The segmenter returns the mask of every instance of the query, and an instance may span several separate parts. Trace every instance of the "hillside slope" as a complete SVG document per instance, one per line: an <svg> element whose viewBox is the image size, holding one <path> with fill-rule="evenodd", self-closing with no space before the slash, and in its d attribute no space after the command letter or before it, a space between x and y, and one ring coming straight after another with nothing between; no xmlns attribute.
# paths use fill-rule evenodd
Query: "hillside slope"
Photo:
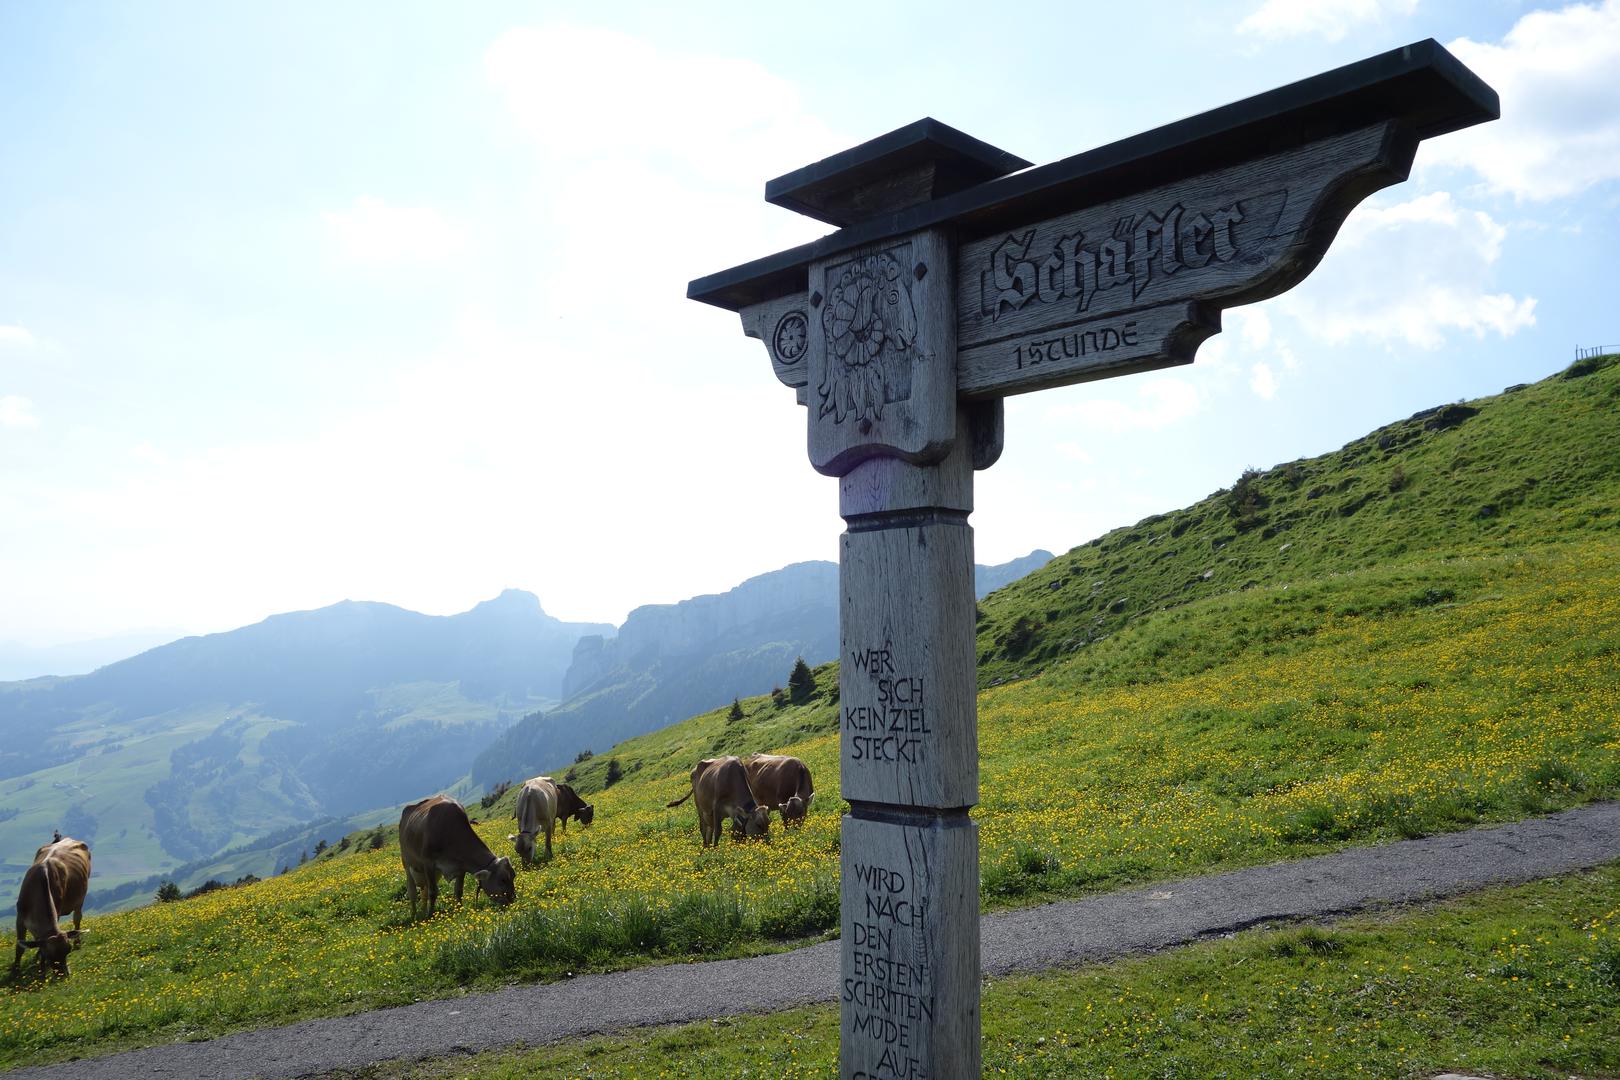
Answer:
<svg viewBox="0 0 1620 1080"><path fill-rule="evenodd" d="M989 908L1515 818L1620 792L1620 365L1609 361L1474 403L1461 423L1424 430L1422 418L1382 432L1411 440L1369 453L1366 440L1299 465L1314 481L1272 493L1279 469L1254 479L1275 510L1303 510L1286 536L1258 537L1272 522L1216 531L1246 564L1218 589L1202 576L1212 544L1197 553L1198 585L1118 612L1091 596L1160 597L1168 532L1188 520L1176 542L1245 513L1222 493L1182 513L1115 532L984 600L979 645L996 685L979 693L981 902ZM407 922L392 828L357 835L284 877L187 901L89 919L72 978L0 997L0 1064L109 1049L109 1040L151 1041L459 992L463 987L691 956L751 952L837 927L839 829L837 668L819 668L816 692L801 704L750 697L736 722L721 707L613 747L571 770L595 807L595 825L559 836L555 860L519 875L515 905L449 904L432 921ZM804 827L702 851L690 806L669 809L698 757L770 749L802 756L818 783ZM1375 495L1350 514L1320 514L1309 491L1354 477ZM514 791L472 811L493 850L508 854ZM1481 515L1480 494L1529 491ZM1029 636L1011 656L1003 637L1023 619ZM1394 463L1412 479L1390 491ZM1116 589L1093 590L1099 566Z"/></svg>
<svg viewBox="0 0 1620 1080"><path fill-rule="evenodd" d="M740 697L760 694L784 683L798 657L814 665L836 658L838 644L837 565L828 561L798 563L745 581L724 594L699 596L674 604L644 606L631 612L615 638L585 637L579 643L565 681L566 701L555 710L528 716L497 738L473 763L472 779L483 787L561 767L583 750L596 750ZM974 567L979 598L1049 562L1052 554L1040 549L1003 564Z"/></svg>
<svg viewBox="0 0 1620 1080"><path fill-rule="evenodd" d="M1076 547L1013 585L985 608L979 631L978 671L981 687L1030 674L1115 632L1145 614L1256 586L1275 586L1417 559L1436 560L1493 553L1590 536L1613 536L1620 519L1620 385L1613 357L1597 357L1529 386L1510 387L1498 396L1435 407L1381 428L1327 455L1246 472L1232 485L1185 509L1141 520Z"/></svg>

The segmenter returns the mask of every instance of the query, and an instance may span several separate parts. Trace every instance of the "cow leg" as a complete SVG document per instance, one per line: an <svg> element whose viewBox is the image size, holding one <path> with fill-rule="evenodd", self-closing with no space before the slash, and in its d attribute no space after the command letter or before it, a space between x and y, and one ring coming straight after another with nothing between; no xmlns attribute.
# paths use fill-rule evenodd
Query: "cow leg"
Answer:
<svg viewBox="0 0 1620 1080"><path fill-rule="evenodd" d="M426 901L426 915L430 920L435 912L438 889L438 873L431 869L425 873L423 888Z"/></svg>
<svg viewBox="0 0 1620 1080"><path fill-rule="evenodd" d="M547 821L545 825L545 854L547 861L553 857L553 834L554 822Z"/></svg>
<svg viewBox="0 0 1620 1080"><path fill-rule="evenodd" d="M72 919L73 927L69 935L73 947L78 948L81 943L81 938L80 929L82 913L82 905L74 910Z"/></svg>
<svg viewBox="0 0 1620 1080"><path fill-rule="evenodd" d="M407 864L405 870L407 881L407 895L411 911L411 917L413 921L417 918L418 894L418 885L416 876Z"/></svg>
<svg viewBox="0 0 1620 1080"><path fill-rule="evenodd" d="M454 898L459 904L463 898L463 890L466 873L463 871L454 875Z"/></svg>
<svg viewBox="0 0 1620 1080"><path fill-rule="evenodd" d="M11 970L13 975L17 974L20 969L20 963L25 950L26 927L20 915L16 925L16 951L14 961Z"/></svg>

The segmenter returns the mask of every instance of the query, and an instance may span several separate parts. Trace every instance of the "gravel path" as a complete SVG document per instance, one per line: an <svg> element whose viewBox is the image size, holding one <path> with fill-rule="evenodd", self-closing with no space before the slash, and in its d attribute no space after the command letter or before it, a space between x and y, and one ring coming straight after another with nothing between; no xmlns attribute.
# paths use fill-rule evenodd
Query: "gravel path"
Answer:
<svg viewBox="0 0 1620 1080"><path fill-rule="evenodd" d="M992 976L1097 961L1174 946L1268 922L1318 919L1381 906L1456 895L1487 886L1535 880L1620 859L1620 802L1590 805L1539 819L1163 883L1144 889L989 915L982 920L983 969ZM469 1053L520 1043L533 1045L632 1027L690 1021L834 1000L840 947L836 940L777 955L640 969L472 995L240 1033L204 1042L167 1044L95 1059L18 1070L8 1075L56 1080L123 1080L128 1077L203 1078L302 1077L387 1061Z"/></svg>

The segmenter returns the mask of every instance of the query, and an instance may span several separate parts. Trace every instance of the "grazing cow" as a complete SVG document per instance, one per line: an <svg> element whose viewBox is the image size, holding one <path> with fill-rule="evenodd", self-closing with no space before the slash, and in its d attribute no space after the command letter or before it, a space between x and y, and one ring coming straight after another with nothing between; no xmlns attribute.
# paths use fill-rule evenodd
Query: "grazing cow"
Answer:
<svg viewBox="0 0 1620 1080"><path fill-rule="evenodd" d="M703 846L718 845L722 821L728 817L732 823L734 836L755 836L768 834L770 810L756 803L748 784L747 774L738 758L729 756L723 758L702 760L691 771L691 792L666 805L673 807L694 796L699 818Z"/></svg>
<svg viewBox="0 0 1620 1080"><path fill-rule="evenodd" d="M558 782L556 786L558 795L557 806L558 820L565 833L567 820L572 817L579 821L582 826L590 826L594 818L594 807L584 802L569 784Z"/></svg>
<svg viewBox="0 0 1620 1080"><path fill-rule="evenodd" d="M513 842L525 868L530 868L536 860L535 847L540 831L545 833L545 857L552 858L553 824L561 824L565 832L567 820L572 816L588 827L594 817L594 808L583 801L569 785L541 776L526 781L516 801L515 814L519 827L519 833L507 836Z"/></svg>
<svg viewBox="0 0 1620 1080"><path fill-rule="evenodd" d="M545 837L545 858L552 858L553 828L558 815L559 792L556 783L549 777L542 776L526 780L516 800L515 815L520 831L507 839L513 842L525 869L531 868L536 859L535 851L538 834L543 830Z"/></svg>
<svg viewBox="0 0 1620 1080"><path fill-rule="evenodd" d="M784 825L803 822L813 796L813 786L810 771L800 759L790 756L766 754L754 754L742 759L752 794L760 804L781 813Z"/></svg>
<svg viewBox="0 0 1620 1080"><path fill-rule="evenodd" d="M434 913L440 875L453 880L455 900L461 901L465 875L472 872L479 887L498 905L510 904L515 898L515 875L509 859L495 856L474 832L463 805L445 796L437 795L406 806L401 815L399 837L412 915L416 918L418 888L425 892L428 918Z"/></svg>
<svg viewBox="0 0 1620 1080"><path fill-rule="evenodd" d="M90 848L83 842L57 834L57 839L37 850L33 863L25 873L16 905L16 953L12 969L14 975L19 969L25 948L39 948L39 966L42 973L52 968L64 975L68 974L67 955L79 942L82 913L91 867ZM63 933L58 922L61 913L72 911L73 930Z"/></svg>

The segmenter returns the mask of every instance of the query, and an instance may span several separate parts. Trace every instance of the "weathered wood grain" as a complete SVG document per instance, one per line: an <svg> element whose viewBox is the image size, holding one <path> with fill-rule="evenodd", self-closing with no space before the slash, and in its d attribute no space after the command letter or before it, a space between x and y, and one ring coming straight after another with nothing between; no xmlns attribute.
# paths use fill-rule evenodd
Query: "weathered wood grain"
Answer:
<svg viewBox="0 0 1620 1080"><path fill-rule="evenodd" d="M808 357L809 456L813 466L826 475L841 475L866 458L892 455L918 464L938 461L949 451L956 430L956 344L951 245L944 233L932 230L813 265L810 270L810 331Z"/></svg>
<svg viewBox="0 0 1620 1080"><path fill-rule="evenodd" d="M808 336L810 331L808 295L792 294L745 308L739 313L746 336L758 339L765 345L775 375L784 385L795 388L804 387L808 382Z"/></svg>
<svg viewBox="0 0 1620 1080"><path fill-rule="evenodd" d="M957 285L958 390L964 399L1002 395L1189 362L1198 343L1219 329L1219 309L1276 295L1301 280L1320 260L1349 211L1371 192L1405 178L1417 145L1414 137L1394 123L1379 124L994 234L961 247Z"/></svg>
<svg viewBox="0 0 1620 1080"><path fill-rule="evenodd" d="M855 518L899 512L938 509L965 515L973 510L973 470L977 467L976 440L992 436L978 431L987 424L975 415L975 411L965 407L958 410L958 421L951 447L944 459L931 465L916 465L898 458L876 457L861 461L839 478L840 514L856 528Z"/></svg>
<svg viewBox="0 0 1620 1080"><path fill-rule="evenodd" d="M840 540L841 658L840 678L841 792L845 799L926 808L963 808L978 800L974 632L973 551L971 529L961 516L920 520L896 527L846 532Z"/></svg>
<svg viewBox="0 0 1620 1080"><path fill-rule="evenodd" d="M916 824L845 816L841 836L841 929L843 946L840 991L840 1077L880 1080L951 1080L980 1077L978 874L977 825L964 815Z"/></svg>

